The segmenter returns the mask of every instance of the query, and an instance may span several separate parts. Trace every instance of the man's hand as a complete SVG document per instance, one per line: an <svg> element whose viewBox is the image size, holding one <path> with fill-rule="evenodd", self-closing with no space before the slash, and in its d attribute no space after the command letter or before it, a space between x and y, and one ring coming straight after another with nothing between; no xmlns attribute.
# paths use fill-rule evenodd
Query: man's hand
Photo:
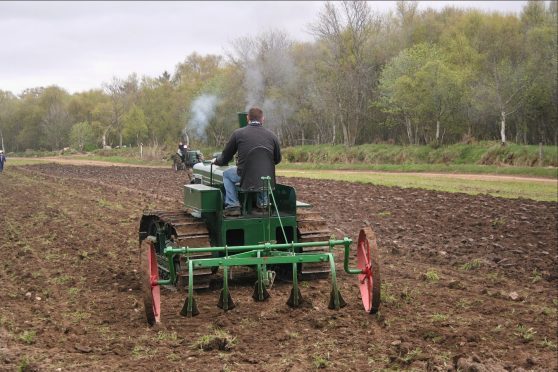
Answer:
<svg viewBox="0 0 558 372"><path fill-rule="evenodd" d="M211 163L214 164L217 158L213 158L212 160L211 158Z"/></svg>

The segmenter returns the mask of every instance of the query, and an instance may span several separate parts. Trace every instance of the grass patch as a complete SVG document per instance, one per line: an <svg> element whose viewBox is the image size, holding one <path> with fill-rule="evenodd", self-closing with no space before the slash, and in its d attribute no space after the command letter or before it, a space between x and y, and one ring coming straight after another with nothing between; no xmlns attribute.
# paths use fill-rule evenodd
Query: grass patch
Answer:
<svg viewBox="0 0 558 372"><path fill-rule="evenodd" d="M456 304L457 307L463 309L468 309L471 307L472 303L473 302L467 299L463 298L464 299L460 299Z"/></svg>
<svg viewBox="0 0 558 372"><path fill-rule="evenodd" d="M298 336L300 336L298 332L293 332L289 331L288 333L287 331L287 336L291 339L296 339L300 337Z"/></svg>
<svg viewBox="0 0 558 372"><path fill-rule="evenodd" d="M449 317L447 314L435 313L430 316L431 320L436 323L447 321Z"/></svg>
<svg viewBox="0 0 558 372"><path fill-rule="evenodd" d="M323 179L361 183L367 183L391 187L415 188L454 193L458 192L472 195L487 194L497 197L510 198L524 198L543 201L558 201L558 197L556 192L557 186L556 182L534 182L529 179L502 179L492 180L464 179L457 177L438 176L415 174L401 174L353 172L339 172L295 169L291 170L279 169L276 174L286 177L300 177L314 179Z"/></svg>
<svg viewBox="0 0 558 372"><path fill-rule="evenodd" d="M156 339L159 341L175 341L178 339L177 334L175 331L170 332L162 331L158 331Z"/></svg>
<svg viewBox="0 0 558 372"><path fill-rule="evenodd" d="M492 284L500 284L504 282L504 278L501 273L495 272L490 272L492 273L488 273L486 277Z"/></svg>
<svg viewBox="0 0 558 372"><path fill-rule="evenodd" d="M419 164L415 163L407 164L380 164L358 163L308 163L299 162L295 163L282 163L278 165L278 169L283 170L343 170L366 171L408 173L431 173L454 174L472 174L495 175L520 176L531 177L542 177L552 179L558 178L558 170L554 167L528 167L464 164L454 164L450 165L440 164Z"/></svg>
<svg viewBox="0 0 558 372"><path fill-rule="evenodd" d="M400 297L405 303L409 304L414 302L417 296L417 294L415 290L412 290L407 287L406 287L401 291L400 296Z"/></svg>
<svg viewBox="0 0 558 372"><path fill-rule="evenodd" d="M482 265L482 260L478 259L477 259L472 260L472 261L464 263L461 267L462 270L467 271L475 270L481 267Z"/></svg>
<svg viewBox="0 0 558 372"><path fill-rule="evenodd" d="M64 274L57 277L50 279L51 283L58 285L63 285L67 283L72 279L69 275Z"/></svg>
<svg viewBox="0 0 558 372"><path fill-rule="evenodd" d="M124 209L122 205L118 203L114 203L103 198L98 199L98 203L101 207L109 209L122 210Z"/></svg>
<svg viewBox="0 0 558 372"><path fill-rule="evenodd" d="M214 350L229 351L236 345L236 337L232 337L229 333L224 330L216 328L211 333L202 336L195 340L191 347L199 349L206 351Z"/></svg>
<svg viewBox="0 0 558 372"><path fill-rule="evenodd" d="M32 363L28 356L24 356L19 362L17 367L17 371L20 372L25 372L30 370L34 370L32 367Z"/></svg>
<svg viewBox="0 0 558 372"><path fill-rule="evenodd" d="M491 221L491 225L496 228L501 227L506 225L506 219L503 217L498 217Z"/></svg>
<svg viewBox="0 0 558 372"><path fill-rule="evenodd" d="M532 341L534 337L534 336L537 332L532 328L528 328L525 326L521 324L519 324L516 328L514 335L515 335L522 339L523 342L527 343Z"/></svg>
<svg viewBox="0 0 558 372"><path fill-rule="evenodd" d="M74 323L78 323L81 321L85 319L89 319L91 316L91 314L83 311L77 311L69 313L67 315Z"/></svg>
<svg viewBox="0 0 558 372"><path fill-rule="evenodd" d="M424 275L425 280L429 282L437 282L439 281L439 277L437 273L434 269L429 269Z"/></svg>
<svg viewBox="0 0 558 372"><path fill-rule="evenodd" d="M321 355L314 355L313 358L312 362L314 366L318 369L320 369L327 368L329 364L329 355L325 356Z"/></svg>
<svg viewBox="0 0 558 372"><path fill-rule="evenodd" d="M542 280L543 279L542 274L541 272L536 269L534 269L532 273L531 278L532 283L536 283Z"/></svg>
<svg viewBox="0 0 558 372"><path fill-rule="evenodd" d="M32 330L27 330L20 334L18 338L25 343L31 345L29 344L34 344L36 341L36 331Z"/></svg>
<svg viewBox="0 0 558 372"><path fill-rule="evenodd" d="M397 297L393 295L390 291L390 285L386 283L382 283L381 286L380 297L381 303L386 304L392 304L397 302Z"/></svg>
<svg viewBox="0 0 558 372"><path fill-rule="evenodd" d="M501 333L503 330L503 326L500 324L499 324L491 330L494 333Z"/></svg>
<svg viewBox="0 0 558 372"><path fill-rule="evenodd" d="M543 307L541 311L545 316L551 316L555 317L558 313L557 309L555 308L547 307Z"/></svg>
<svg viewBox="0 0 558 372"><path fill-rule="evenodd" d="M100 334L102 339L106 341L111 341L115 339L115 336L109 326L100 326L98 329L99 334Z"/></svg>
<svg viewBox="0 0 558 372"><path fill-rule="evenodd" d="M31 165L45 163L48 161L38 159L22 158L9 158L7 162L6 161L4 170L9 172L9 167L12 166L18 166Z"/></svg>
<svg viewBox="0 0 558 372"><path fill-rule="evenodd" d="M131 354L134 359L142 359L147 358L154 354L155 350L154 349L138 345L136 345L132 350Z"/></svg>
<svg viewBox="0 0 558 372"><path fill-rule="evenodd" d="M427 333L423 335L423 339L433 341L431 342L437 343L441 342L444 338L445 337L441 335L436 332L432 331L428 331Z"/></svg>
<svg viewBox="0 0 558 372"><path fill-rule="evenodd" d="M400 358L403 363L409 364L413 362L422 352L423 351L419 348L415 348Z"/></svg>
<svg viewBox="0 0 558 372"><path fill-rule="evenodd" d="M547 348L553 350L557 350L557 348L558 348L556 343L550 340L546 340L548 339L546 338L540 342L540 345L545 348Z"/></svg>

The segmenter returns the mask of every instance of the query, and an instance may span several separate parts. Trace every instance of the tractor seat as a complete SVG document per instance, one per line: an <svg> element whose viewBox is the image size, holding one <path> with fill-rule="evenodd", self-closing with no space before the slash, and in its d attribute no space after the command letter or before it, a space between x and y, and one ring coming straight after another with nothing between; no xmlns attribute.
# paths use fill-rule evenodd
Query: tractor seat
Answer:
<svg viewBox="0 0 558 372"><path fill-rule="evenodd" d="M270 191L274 190L275 182L275 164L272 151L266 147L258 146L249 151L248 155L244 164L238 191L240 194L244 194L242 209L242 214L245 214L251 211L251 205L255 197L259 193L267 193ZM267 176L271 177L271 190L267 190L267 181L262 180L262 178ZM248 201L252 202L248 205Z"/></svg>

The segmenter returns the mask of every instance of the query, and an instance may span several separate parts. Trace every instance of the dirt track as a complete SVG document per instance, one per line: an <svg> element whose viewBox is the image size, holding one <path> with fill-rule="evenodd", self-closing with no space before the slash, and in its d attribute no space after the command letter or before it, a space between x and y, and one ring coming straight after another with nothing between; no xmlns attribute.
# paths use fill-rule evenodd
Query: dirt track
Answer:
<svg viewBox="0 0 558 372"><path fill-rule="evenodd" d="M473 174L418 172L387 172L364 170L320 170L319 173L329 173L360 174L364 173L369 174L375 174L379 175L384 174L398 175L398 174L422 177L439 178L448 178L468 180L483 180L487 181L510 180L537 183L541 183L558 184L558 180L554 178L548 178L525 176L494 175L488 174ZM76 159L57 157L36 158L36 159L67 165L84 165L108 167L138 167L132 164L120 163L114 163L101 161L89 160L85 157L81 159ZM291 173L299 173L302 175L307 172L314 172L311 170L285 170ZM141 166L147 168L153 168L166 169L170 166ZM18 160L26 160L26 158L12 158Z"/></svg>
<svg viewBox="0 0 558 372"><path fill-rule="evenodd" d="M378 317L369 316L362 310L354 277L340 275L341 290L349 305L338 312L328 310L329 281L305 283L301 289L310 306L295 311L285 305L290 287L285 283L275 284L270 301L256 304L251 298L252 286L238 283L231 291L238 307L224 315L216 306L218 290L196 296L202 314L189 320L178 315L186 294L165 290L163 294L163 326L155 329L146 326L143 318L137 271L137 225L143 208L180 208L185 175L162 169L44 164L11 168L0 174L0 228L2 260L0 300L0 370L13 370L25 365L31 370L309 370L321 365L332 370L358 370L400 369L439 370L477 368L476 370L556 370L558 270L557 203L515 200L368 185L291 178L281 180L296 187L299 199L314 204L329 221L330 229L339 237L345 233L355 239L361 224L369 222L377 233L381 257L384 300ZM195 343L218 328L235 338L230 350L200 350Z"/></svg>

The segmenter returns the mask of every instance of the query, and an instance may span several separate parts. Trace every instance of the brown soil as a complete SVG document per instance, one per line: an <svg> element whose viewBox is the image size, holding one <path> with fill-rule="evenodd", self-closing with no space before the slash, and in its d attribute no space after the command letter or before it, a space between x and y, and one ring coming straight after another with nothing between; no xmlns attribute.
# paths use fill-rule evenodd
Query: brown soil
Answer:
<svg viewBox="0 0 558 372"><path fill-rule="evenodd" d="M383 285L383 302L378 317L363 312L355 277L341 273L338 280L348 306L338 311L327 310L330 281L303 282L301 290L309 306L292 310L285 304L290 290L289 283L275 283L268 302L252 302L250 284L236 283L231 289L237 308L225 314L217 307L218 289L196 295L201 314L193 319L178 316L186 293L163 289L163 325L150 329L145 322L139 285L137 230L142 209L180 208L186 174L160 169L43 164L9 168L0 175L0 243L2 258L0 262L0 370L225 370L306 370L324 367L333 370L415 369L420 370L556 370L558 269L557 203L507 199L294 178L279 180L296 188L299 199L311 203L324 214L334 235L356 238L360 226L370 223L378 237Z"/></svg>
<svg viewBox="0 0 558 372"><path fill-rule="evenodd" d="M449 173L415 172L370 171L372 170L320 170L321 173L326 173L363 174L390 174L395 175L399 174L423 177L438 178L447 178L469 180L473 180L496 181L500 180L517 181L533 183L551 183L558 184L557 178L549 178L529 176L519 176L507 175L485 174ZM34 158L34 160L39 160L69 165L86 165L108 167L138 167L137 165L124 163L114 163L106 161L88 160L86 156L77 159L73 158L53 157ZM289 169L284 171L291 173L300 174L303 178L305 173L314 171L310 170L293 170ZM140 167L153 168L168 169L170 165L165 166L161 165L143 165ZM28 160L28 158L12 158L15 160Z"/></svg>

